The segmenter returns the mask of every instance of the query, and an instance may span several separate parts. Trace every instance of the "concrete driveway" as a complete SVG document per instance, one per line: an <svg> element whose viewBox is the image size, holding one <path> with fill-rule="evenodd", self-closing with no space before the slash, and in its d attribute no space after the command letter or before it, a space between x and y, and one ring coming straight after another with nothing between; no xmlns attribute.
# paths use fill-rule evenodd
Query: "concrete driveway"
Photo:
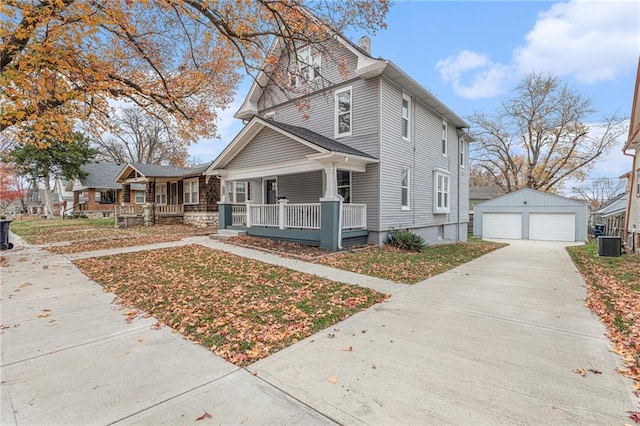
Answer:
<svg viewBox="0 0 640 426"><path fill-rule="evenodd" d="M581 277L571 262L562 243L521 241L508 241L510 246L404 290L385 302L340 324L339 330L321 333L255 364L259 377L340 423L353 424L624 424L629 422L627 411L638 410L631 392L631 382L615 372L618 360L611 352L603 324L582 304L586 294ZM602 374L589 373L584 377L572 371L578 368L601 370Z"/></svg>
<svg viewBox="0 0 640 426"><path fill-rule="evenodd" d="M631 383L615 371L617 359L610 351L602 324L582 305L585 294L582 281L560 243L510 241L510 246L417 285L401 288L391 299L245 369L238 368L165 328L153 329L154 318L140 318L126 324L123 314L112 302L114 298L84 276L65 258L29 247L6 252L11 266L2 269L2 334L2 424L130 424L191 423L206 411L213 416L202 424L317 424L334 422L348 424L625 424L627 411L638 410L630 392ZM582 377L571 370L589 367L603 372Z"/></svg>

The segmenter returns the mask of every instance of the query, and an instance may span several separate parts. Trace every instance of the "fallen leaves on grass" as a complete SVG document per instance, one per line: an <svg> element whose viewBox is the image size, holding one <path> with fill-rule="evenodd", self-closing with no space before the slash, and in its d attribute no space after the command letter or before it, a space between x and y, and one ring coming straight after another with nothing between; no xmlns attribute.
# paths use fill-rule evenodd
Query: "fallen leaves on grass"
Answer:
<svg viewBox="0 0 640 426"><path fill-rule="evenodd" d="M289 257L307 261L312 261L321 257L336 254L333 252L322 248L298 244L297 243L280 241L264 238L248 236L240 236L229 238L226 242L231 244L277 254L284 257Z"/></svg>
<svg viewBox="0 0 640 426"><path fill-rule="evenodd" d="M399 282L411 284L419 282L456 267L504 246L506 244L481 241L474 242L442 245L429 247L420 253L403 251L390 246L387 246L352 252L342 252L332 256L320 258L317 262L331 267Z"/></svg>
<svg viewBox="0 0 640 426"><path fill-rule="evenodd" d="M613 352L617 353L621 358L625 368L617 368L620 373L634 380L634 390L640 390L640 254L617 257L598 257L595 243L583 246L571 247L567 249L587 284L587 294L586 305L601 318L607 329L607 334L613 344Z"/></svg>
<svg viewBox="0 0 640 426"><path fill-rule="evenodd" d="M385 299L387 296L365 288L330 281L326 279L195 245L79 260L74 263L90 278L104 286L105 290L116 293L121 304L135 308L128 311L127 317L136 318L140 310L150 313L163 323L236 365L246 366Z"/></svg>

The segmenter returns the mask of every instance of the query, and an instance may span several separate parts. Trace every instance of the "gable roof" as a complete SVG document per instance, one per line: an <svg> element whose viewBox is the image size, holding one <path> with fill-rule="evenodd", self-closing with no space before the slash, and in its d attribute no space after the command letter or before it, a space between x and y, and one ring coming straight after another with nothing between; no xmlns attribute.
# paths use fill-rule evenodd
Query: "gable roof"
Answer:
<svg viewBox="0 0 640 426"><path fill-rule="evenodd" d="M73 191L82 191L90 188L113 189L120 189L121 185L115 182L115 179L124 166L120 163L106 162L96 162L88 163L81 166L81 170L88 174L86 177L76 181L73 187Z"/></svg>
<svg viewBox="0 0 640 426"><path fill-rule="evenodd" d="M488 200L477 203L476 206L486 206L499 204L499 203L507 198L512 197L517 197L519 193L521 195L527 193L538 196L545 197L568 204L574 204L586 207L587 205L586 201L582 200L578 200L570 198L547 192L536 190L529 188L524 188L508 193L499 196Z"/></svg>
<svg viewBox="0 0 640 426"><path fill-rule="evenodd" d="M476 200L486 200L491 199L504 194L503 190L497 186L473 186L469 188L469 199Z"/></svg>
<svg viewBox="0 0 640 426"><path fill-rule="evenodd" d="M440 115L457 128L469 128L470 126L460 117L391 61L383 58L375 58L366 52L340 33L333 31L336 41L341 44L357 57L356 75L366 80L383 74L417 99ZM234 115L234 118L249 119L258 113L258 101L263 92L262 87L269 82L264 70L269 66L265 60L257 77L253 80L252 85L240 108ZM278 54L280 39L275 39L270 51L270 56ZM470 136L466 136L469 142L473 141Z"/></svg>
<svg viewBox="0 0 640 426"><path fill-rule="evenodd" d="M337 154L349 156L357 160L362 160L366 162L377 162L376 158L366 153L324 136L305 128L300 127L261 118L262 117L254 116L236 136L222 152L211 164L205 173L210 175L215 170L223 168L237 155L241 152L244 147L264 128L269 128L315 150L320 154Z"/></svg>
<svg viewBox="0 0 640 426"><path fill-rule="evenodd" d="M138 180L142 181L151 178L184 178L201 175L208 167L211 163L204 163L191 167L179 167L167 165L159 165L140 163L129 163L123 167L119 173L115 178L117 182L121 183L126 181L131 172L136 172L140 177Z"/></svg>

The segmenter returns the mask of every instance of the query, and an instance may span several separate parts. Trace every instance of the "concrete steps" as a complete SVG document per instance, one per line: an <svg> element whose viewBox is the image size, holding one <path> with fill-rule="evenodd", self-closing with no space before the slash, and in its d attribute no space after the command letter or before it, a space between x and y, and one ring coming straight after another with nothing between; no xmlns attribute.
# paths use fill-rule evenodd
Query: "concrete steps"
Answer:
<svg viewBox="0 0 640 426"><path fill-rule="evenodd" d="M234 237L245 235L247 234L247 232L243 230L224 229L220 229L216 232L218 233L211 234L210 233L209 238L214 239L218 239L225 240Z"/></svg>

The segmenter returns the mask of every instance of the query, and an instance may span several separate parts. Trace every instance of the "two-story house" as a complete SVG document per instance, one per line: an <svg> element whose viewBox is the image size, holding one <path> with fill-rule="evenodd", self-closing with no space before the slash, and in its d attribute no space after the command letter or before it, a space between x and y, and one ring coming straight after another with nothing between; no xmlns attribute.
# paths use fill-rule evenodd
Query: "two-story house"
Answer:
<svg viewBox="0 0 640 426"><path fill-rule="evenodd" d="M282 87L267 77L266 73L275 71L264 67L235 116L247 124L205 172L221 180L219 228L242 230L252 235L316 245L332 250L364 243L382 244L388 233L395 229L408 229L423 237L429 244L466 241L468 228L468 145L471 140L467 132L468 124L391 61L370 56L370 40L364 36L357 46L336 34L331 56L343 60L325 60L326 54L318 51L314 45L298 46L298 73L290 79L290 87ZM283 54L279 62L279 71L290 69L292 65ZM309 108L303 114L300 110L301 103Z"/></svg>
<svg viewBox="0 0 640 426"><path fill-rule="evenodd" d="M625 232L627 246L634 252L640 252L640 145L640 58L639 60L635 88L632 104L629 133L628 139L623 148L623 151L632 157L632 169L628 176L629 182L627 189L627 202Z"/></svg>

